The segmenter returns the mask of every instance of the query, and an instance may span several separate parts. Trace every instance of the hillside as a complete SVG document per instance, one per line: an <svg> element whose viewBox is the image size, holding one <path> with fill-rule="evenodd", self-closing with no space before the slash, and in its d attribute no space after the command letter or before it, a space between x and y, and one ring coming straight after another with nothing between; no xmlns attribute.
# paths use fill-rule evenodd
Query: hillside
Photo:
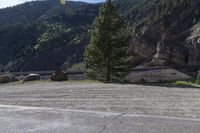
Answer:
<svg viewBox="0 0 200 133"><path fill-rule="evenodd" d="M135 28L134 35L131 46L135 57L135 64L144 66L148 67L159 66L163 66L167 65L172 66L186 72L191 72L191 75L199 69L200 65L200 22L199 24L200 16L200 12L199 8L200 4L200 1L196 0L167 0L169 1L161 0L156 0L148 1L142 0L144 1L137 2L139 6L136 4L131 8L127 9L124 15L129 18L130 22L132 22Z"/></svg>
<svg viewBox="0 0 200 133"><path fill-rule="evenodd" d="M88 30L94 19L98 14L100 4L89 4L81 2L67 2L66 5L60 5L56 0L49 0L47 1L31 2L10 8L0 10L0 58L1 66L5 69L16 71L41 70L51 70L60 67L66 68L75 63L81 62L83 57L84 47L89 43ZM199 10L200 4L199 0L115 0L115 3L119 8L120 13L131 23L134 29L134 35L131 44L131 49L134 56L134 62L135 66L140 65L149 67L150 66L158 66L169 65L186 72L196 73L200 66L200 12Z"/></svg>
<svg viewBox="0 0 200 133"><path fill-rule="evenodd" d="M81 2L68 2L64 5L60 5L59 1L51 0L46 1L40 1L30 2L10 8L0 10L0 63L2 68L6 70L17 71L40 70L52 70L62 66L63 67L67 67L82 60L84 50L84 46L88 43L88 31L89 27L98 13L99 7L101 5L95 4L97 5L88 4Z"/></svg>
<svg viewBox="0 0 200 133"><path fill-rule="evenodd" d="M116 1L116 5L118 6L121 13L135 25L139 24L137 23L145 22L148 24L149 24L160 19L164 16L171 13L172 11L178 7L180 7L184 8L183 6L187 5L192 0L128 0L124 1L120 0L114 0Z"/></svg>

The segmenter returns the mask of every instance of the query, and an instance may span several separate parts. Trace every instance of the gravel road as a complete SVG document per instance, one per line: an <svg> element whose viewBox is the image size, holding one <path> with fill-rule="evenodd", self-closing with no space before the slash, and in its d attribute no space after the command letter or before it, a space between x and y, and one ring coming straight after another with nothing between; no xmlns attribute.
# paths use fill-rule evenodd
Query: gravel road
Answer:
<svg viewBox="0 0 200 133"><path fill-rule="evenodd" d="M65 109L87 110L96 111L110 112L140 114L159 116L179 117L192 118L200 119L200 88L191 88L169 87L150 86L136 85L128 85L106 84L83 83L49 82L31 82L26 84L18 83L6 84L0 85L0 105L15 105L26 106L45 107Z"/></svg>

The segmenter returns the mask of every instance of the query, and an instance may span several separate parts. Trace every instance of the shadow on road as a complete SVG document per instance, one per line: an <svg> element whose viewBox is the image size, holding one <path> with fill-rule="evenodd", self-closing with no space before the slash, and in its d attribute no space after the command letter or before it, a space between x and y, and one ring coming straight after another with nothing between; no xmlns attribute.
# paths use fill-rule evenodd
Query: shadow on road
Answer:
<svg viewBox="0 0 200 133"><path fill-rule="evenodd" d="M200 89L200 86L186 85L178 85L170 83L166 83L158 84L154 83L156 84L150 84L144 83L146 84L137 84L139 85L150 86L161 87L174 88L189 88Z"/></svg>

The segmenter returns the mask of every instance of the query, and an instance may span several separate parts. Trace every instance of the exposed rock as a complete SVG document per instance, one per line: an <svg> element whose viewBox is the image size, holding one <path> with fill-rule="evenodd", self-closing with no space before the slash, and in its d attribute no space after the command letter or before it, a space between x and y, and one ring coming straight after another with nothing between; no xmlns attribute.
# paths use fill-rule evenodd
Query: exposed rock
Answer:
<svg viewBox="0 0 200 133"><path fill-rule="evenodd" d="M196 23L191 29L190 28L191 34L187 39L186 42L189 47L189 58L188 63L190 66L199 67L200 65L200 22Z"/></svg>
<svg viewBox="0 0 200 133"><path fill-rule="evenodd" d="M68 75L64 72L60 70L59 70L55 71L55 73L49 78L53 81L64 81L68 80Z"/></svg>
<svg viewBox="0 0 200 133"><path fill-rule="evenodd" d="M164 45L164 41L159 41L161 42L158 42L156 51L157 51L155 55L154 56L153 60L145 64L145 66L149 67L158 66L162 66L169 65L169 62L170 58L168 52L169 54L169 48Z"/></svg>
<svg viewBox="0 0 200 133"><path fill-rule="evenodd" d="M7 83L17 81L17 80L14 75L10 74L6 74L8 75L0 75L0 83Z"/></svg>
<svg viewBox="0 0 200 133"><path fill-rule="evenodd" d="M144 66L150 67L157 66L161 66L170 65L176 68L181 68L187 72L197 72L197 71L200 66L200 23L197 22L194 26L191 22L186 23L188 24L176 22L178 24L174 24L171 19L169 15L168 18L170 22L166 22L166 24L162 24L167 20L160 20L156 22L148 27L144 26L146 28L144 28L140 25L136 28L135 33L136 31L134 38L132 42L132 48L134 52L134 57L137 58L142 58L144 62L140 62L141 64L145 64ZM138 63L136 59L135 62ZM189 18L186 19L189 21ZM140 31L142 30L143 32Z"/></svg>
<svg viewBox="0 0 200 133"><path fill-rule="evenodd" d="M29 74L29 75L25 77L23 81L33 81L40 80L40 75L38 74Z"/></svg>
<svg viewBox="0 0 200 133"><path fill-rule="evenodd" d="M198 72L197 80L200 80L200 69Z"/></svg>
<svg viewBox="0 0 200 133"><path fill-rule="evenodd" d="M144 22L135 27L135 32L131 46L133 52L135 65L141 65L148 67L164 66L166 65L188 73L192 73L196 76L198 70L200 66L200 10L199 5L200 7L200 1L196 0L192 0L184 4L172 9L169 13L155 20L150 21L146 23Z"/></svg>
<svg viewBox="0 0 200 133"><path fill-rule="evenodd" d="M137 64L144 62L143 61L152 59L152 58L156 52L156 45L155 47L154 43L149 43L148 38L144 38L145 34L149 29L148 27L143 24L141 24L137 26L134 30L134 37L131 42L131 48L130 48L132 53L135 58L134 57L134 62Z"/></svg>

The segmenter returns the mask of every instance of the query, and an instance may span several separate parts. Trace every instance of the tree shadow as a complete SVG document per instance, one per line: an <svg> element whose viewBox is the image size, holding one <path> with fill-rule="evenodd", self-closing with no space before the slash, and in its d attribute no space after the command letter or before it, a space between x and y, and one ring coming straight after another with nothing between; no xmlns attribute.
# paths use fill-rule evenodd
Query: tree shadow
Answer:
<svg viewBox="0 0 200 133"><path fill-rule="evenodd" d="M151 86L160 87L173 88L187 88L200 89L200 86L190 85L179 85L171 83L150 83L152 84L148 83L144 83L146 84L139 84L137 85Z"/></svg>

